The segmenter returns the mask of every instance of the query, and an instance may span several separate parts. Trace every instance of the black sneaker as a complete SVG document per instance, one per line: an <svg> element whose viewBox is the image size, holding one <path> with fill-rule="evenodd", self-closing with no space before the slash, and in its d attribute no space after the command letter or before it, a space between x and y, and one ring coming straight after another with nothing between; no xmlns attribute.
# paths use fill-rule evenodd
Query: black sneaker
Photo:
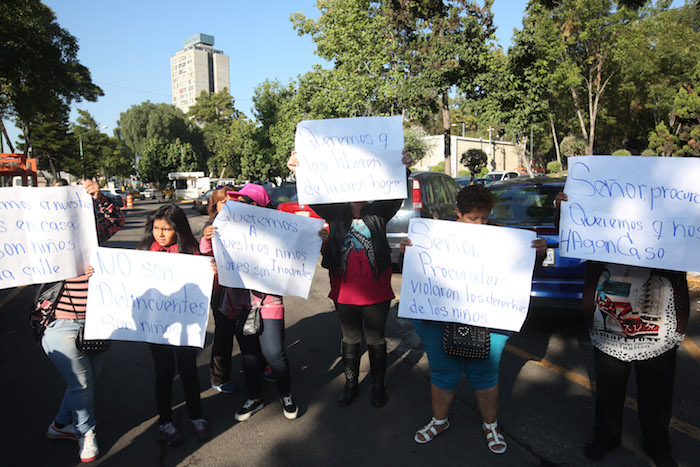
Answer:
<svg viewBox="0 0 700 467"><path fill-rule="evenodd" d="M234 417L236 421L244 421L248 419L253 415L259 411L264 407L262 400L257 400L247 399L240 410L236 412Z"/></svg>
<svg viewBox="0 0 700 467"><path fill-rule="evenodd" d="M297 418L298 411L298 407L295 403L291 394L281 398L281 402L283 406L283 413L286 418L291 420Z"/></svg>

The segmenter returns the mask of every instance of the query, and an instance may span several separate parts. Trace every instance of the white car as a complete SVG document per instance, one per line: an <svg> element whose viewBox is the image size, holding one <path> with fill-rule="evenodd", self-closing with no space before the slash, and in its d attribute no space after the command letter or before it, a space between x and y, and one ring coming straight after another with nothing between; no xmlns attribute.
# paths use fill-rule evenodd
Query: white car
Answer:
<svg viewBox="0 0 700 467"><path fill-rule="evenodd" d="M159 203L163 198L163 194L160 190L153 188L147 188L147 189L141 192L141 197L142 195L144 199L154 199L158 201Z"/></svg>
<svg viewBox="0 0 700 467"><path fill-rule="evenodd" d="M520 175L517 171L490 171L483 177L486 184L492 183L492 182L516 178Z"/></svg>

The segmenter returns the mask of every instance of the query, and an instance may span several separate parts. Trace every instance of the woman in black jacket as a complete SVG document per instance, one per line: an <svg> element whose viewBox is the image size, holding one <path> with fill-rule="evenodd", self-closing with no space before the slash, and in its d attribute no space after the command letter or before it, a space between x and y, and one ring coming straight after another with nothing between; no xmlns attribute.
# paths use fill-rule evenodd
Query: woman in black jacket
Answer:
<svg viewBox="0 0 700 467"><path fill-rule="evenodd" d="M322 266L329 270L331 289L329 296L335 303L342 331L342 353L346 380L344 389L338 400L340 406L349 405L357 395L363 326L369 351L372 380L372 405L381 408L388 402L385 388L386 356L385 325L391 302L394 296L391 286L391 264L390 249L386 235L386 224L397 212L404 200L367 201L336 204L313 205L312 209L328 223L330 232L322 251L323 257ZM297 156L293 153L287 165L294 173L299 163ZM402 161L408 168L412 161L405 151Z"/></svg>

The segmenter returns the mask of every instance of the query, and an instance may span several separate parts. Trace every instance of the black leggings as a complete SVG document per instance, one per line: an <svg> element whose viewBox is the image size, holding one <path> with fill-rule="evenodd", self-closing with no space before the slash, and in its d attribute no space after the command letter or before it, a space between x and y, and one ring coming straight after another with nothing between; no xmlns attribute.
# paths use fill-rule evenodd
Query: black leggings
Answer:
<svg viewBox="0 0 700 467"><path fill-rule="evenodd" d="M197 372L196 358L198 349L193 347L184 347L154 344L149 344L154 363L156 375L155 389L156 403L159 416L159 424L164 424L171 421L172 407L172 384L175 372L176 362L178 371L183 386L189 418L193 420L202 418L202 409L200 397L200 387Z"/></svg>
<svg viewBox="0 0 700 467"><path fill-rule="evenodd" d="M616 444L621 441L622 420L627 382L633 366L637 385L637 397L640 423L646 448L656 454L664 454L670 452L670 444L668 430L671 416L676 360L676 349L674 348L657 357L641 361L625 362L594 349L594 357L596 376L595 439Z"/></svg>
<svg viewBox="0 0 700 467"><path fill-rule="evenodd" d="M263 319L263 333L259 336L243 336L241 332L241 326L237 326L236 334L243 357L243 367L249 399L260 399L262 395L262 375L266 362L270 365L280 396L290 395L290 375L288 359L284 348L285 328L284 319Z"/></svg>
<svg viewBox="0 0 700 467"><path fill-rule="evenodd" d="M352 305L336 303L336 308L341 326L343 336L342 341L348 344L356 344L361 343L363 328L363 322L367 343L369 345L381 345L385 343L385 325L390 307L390 300L385 302L369 305Z"/></svg>

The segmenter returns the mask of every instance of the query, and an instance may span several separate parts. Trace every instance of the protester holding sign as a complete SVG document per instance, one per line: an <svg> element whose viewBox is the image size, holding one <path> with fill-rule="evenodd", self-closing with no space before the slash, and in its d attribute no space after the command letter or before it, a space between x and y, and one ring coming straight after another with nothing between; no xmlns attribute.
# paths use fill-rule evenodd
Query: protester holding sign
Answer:
<svg viewBox="0 0 700 467"><path fill-rule="evenodd" d="M202 410L196 360L197 347L175 346L149 343L156 373L155 388L156 403L159 416L159 429L161 439L171 445L176 445L182 443L182 436L172 422L172 386L176 363L184 391L188 413L197 441L203 441L209 438L208 423L202 417ZM154 212L148 219L143 237L138 247L139 250L144 250L199 255L198 244L192 232L185 213L175 204L166 204Z"/></svg>
<svg viewBox="0 0 700 467"><path fill-rule="evenodd" d="M291 393L289 362L284 346L285 331L284 318L285 311L282 296L263 293L253 290L225 287L219 311L215 312L223 329L228 333L233 332L238 340L243 356L243 366L248 396L242 407L235 415L236 421L245 421L264 407L262 396L262 379L266 361L270 365L280 397L286 419L295 419L298 413L298 407ZM228 191L229 199L254 206L269 207L270 201L269 195L263 187L249 182L240 191ZM244 335L243 324L252 308L259 309L262 321L262 329L259 335ZM230 347L226 344L222 344L221 352L217 351L221 358L222 372L230 369ZM211 239L214 235L214 225L205 229L202 242L203 252L207 255L211 250Z"/></svg>
<svg viewBox="0 0 700 467"><path fill-rule="evenodd" d="M83 352L76 347L76 336L84 324L87 299L88 273L63 281L64 285L57 301L54 320L46 327L41 343L44 351L62 375L66 383L66 389L59 410L47 432L47 436L54 439L78 440L80 448L79 456L82 462L91 462L99 457L99 450L96 439L96 421L94 413L94 394L95 384L102 368L105 356L104 352ZM124 223L124 217L120 210L100 192L98 184L90 179L82 182L86 192L92 197L96 220L98 241L101 245L114 234ZM81 239L73 239L77 242Z"/></svg>
<svg viewBox="0 0 700 467"><path fill-rule="evenodd" d="M585 456L592 460L601 460L621 442L623 412L627 382L633 366L636 375L639 416L643 435L643 447L657 465L677 465L672 458L668 429L671 418L677 349L684 337L689 315L689 293L685 272L671 271L587 260L583 297L584 316L589 328L589 335L594 348L594 360L596 376L595 418L593 439L585 447ZM561 203L569 200L563 191L555 199L555 220L558 225Z"/></svg>
<svg viewBox="0 0 700 467"><path fill-rule="evenodd" d="M428 443L449 427L448 413L463 372L474 389L477 405L483 421L482 428L486 437L488 447L494 454L502 454L507 450L507 443L497 424L498 406L498 381L500 360L505 344L512 332L495 330L489 330L490 348L488 355L483 360L458 357L447 355L443 346L443 337L446 324L442 322L416 319L414 323L417 334L421 337L429 361L431 374L431 398L433 417L428 424L416 432L414 439L419 444ZM465 186L457 195L457 222L472 224L487 224L489 215L494 203L492 193L482 185ZM537 250L537 255L543 257L546 250L546 240L536 237L531 246ZM409 237L401 241L402 254L407 246L413 246Z"/></svg>
<svg viewBox="0 0 700 467"><path fill-rule="evenodd" d="M372 405L377 408L385 406L387 399L385 385L386 357L385 324L394 294L391 287L391 266L390 249L386 235L386 225L399 209L403 199L368 202L363 201L338 204L320 204L311 206L329 225L329 237L322 250L323 257L322 266L329 270L331 289L329 296L335 303L342 331L342 348L345 377L345 387L338 400L340 406L349 405L358 394L358 383L361 340L364 326L370 357L372 380ZM296 153L292 153L287 165L294 173L300 162ZM404 149L402 162L407 168L413 161Z"/></svg>
<svg viewBox="0 0 700 467"><path fill-rule="evenodd" d="M221 312L220 307L222 298L225 292L225 288L218 284L218 274L214 281L211 304L215 323L214 339L212 345L210 367L210 386L221 393L233 393L235 386L231 378L231 369L234 331L232 318ZM232 200L227 193L235 188L228 185L218 187L213 191L209 199L208 208L209 219L205 224L199 246L200 252L204 255L213 256L213 252L211 240L214 235L215 229L212 224L218 213L227 201Z"/></svg>

